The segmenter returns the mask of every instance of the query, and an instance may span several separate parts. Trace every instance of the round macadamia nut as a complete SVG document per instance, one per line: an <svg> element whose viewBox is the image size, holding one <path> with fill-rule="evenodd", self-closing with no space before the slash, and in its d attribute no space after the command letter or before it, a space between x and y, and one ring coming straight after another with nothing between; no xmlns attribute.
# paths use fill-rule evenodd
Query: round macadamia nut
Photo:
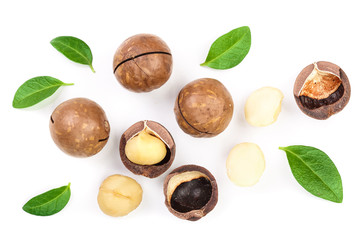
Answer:
<svg viewBox="0 0 360 240"><path fill-rule="evenodd" d="M253 143L240 143L231 150L229 154L226 162L227 174L230 180L235 184L239 186L250 186L254 185L258 182L264 171L265 167L265 161L264 156L259 146Z"/></svg>
<svg viewBox="0 0 360 240"><path fill-rule="evenodd" d="M174 160L176 149L175 143L169 131L159 123L148 120L144 120L136 123L129 127L122 135L120 141L119 150L121 159L126 168L130 170L132 173L145 176L145 177L154 178L159 176L169 168Z"/></svg>
<svg viewBox="0 0 360 240"><path fill-rule="evenodd" d="M172 57L170 49L162 39L154 35L148 34L138 34L126 39L119 47L114 55L113 64L113 68L115 76L121 85L128 89L135 92L149 92L162 86L170 77L172 70Z"/></svg>
<svg viewBox="0 0 360 240"><path fill-rule="evenodd" d="M104 111L97 103L85 98L75 98L64 102L57 107L53 112L50 118L50 133L56 145L64 152L72 156L79 157L88 157L96 154L105 146L108 140L110 131L110 127Z"/></svg>
<svg viewBox="0 0 360 240"><path fill-rule="evenodd" d="M173 170L166 178L164 182L164 186L165 204L170 212L179 218L194 221L198 220L213 210L217 203L218 197L218 190L216 181L213 175L206 169L200 166L194 165L184 165Z"/></svg>
<svg viewBox="0 0 360 240"><path fill-rule="evenodd" d="M233 111L233 101L231 95L222 83L217 80L209 78L202 78L189 83L180 91L176 100L174 110L176 117L176 119L181 129L186 133L194 137L212 137L217 135L224 131L232 119Z"/></svg>
<svg viewBox="0 0 360 240"><path fill-rule="evenodd" d="M99 189L98 197L97 198L100 209L106 214L114 217L125 216L138 207L142 200L142 195L143 191L140 185L133 179L129 177L121 175L116 174L108 177L102 183Z"/></svg>
<svg viewBox="0 0 360 240"><path fill-rule="evenodd" d="M295 82L293 91L296 102L301 111L307 115L315 119L324 120L341 111L346 106L350 99L351 91L350 83L346 74L339 66L330 62L323 61L319 61L305 67L299 74Z"/></svg>
<svg viewBox="0 0 360 240"><path fill-rule="evenodd" d="M283 94L279 89L271 87L263 87L253 92L248 98L245 105L245 118L249 124L258 127L268 126L276 121L281 110L281 103L283 98Z"/></svg>

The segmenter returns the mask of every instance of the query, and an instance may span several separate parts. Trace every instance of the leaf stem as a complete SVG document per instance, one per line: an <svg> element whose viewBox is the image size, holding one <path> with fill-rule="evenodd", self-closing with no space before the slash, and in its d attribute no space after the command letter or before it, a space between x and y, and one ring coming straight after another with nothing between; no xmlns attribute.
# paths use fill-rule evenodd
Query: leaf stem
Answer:
<svg viewBox="0 0 360 240"><path fill-rule="evenodd" d="M90 65L89 65L93 73L95 73L95 71L91 63Z"/></svg>
<svg viewBox="0 0 360 240"><path fill-rule="evenodd" d="M74 83L65 83L62 85L67 86L74 85Z"/></svg>

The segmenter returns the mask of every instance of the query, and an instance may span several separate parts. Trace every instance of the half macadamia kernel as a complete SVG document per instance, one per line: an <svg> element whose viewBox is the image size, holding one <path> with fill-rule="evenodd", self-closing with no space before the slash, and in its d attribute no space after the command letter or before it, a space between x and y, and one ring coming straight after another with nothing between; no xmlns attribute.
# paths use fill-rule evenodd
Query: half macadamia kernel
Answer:
<svg viewBox="0 0 360 240"><path fill-rule="evenodd" d="M277 119L281 110L281 105L283 97L284 97L282 93L279 89L271 87L263 87L253 92L248 98L245 105L245 118L249 124L253 126L260 127L267 126L275 122Z"/></svg>
<svg viewBox="0 0 360 240"><path fill-rule="evenodd" d="M211 211L216 205L218 197L218 191L216 181L213 175L205 168L195 165L184 165L172 171L165 179L164 186L165 204L171 213L180 218L188 220L195 221L201 218Z"/></svg>
<svg viewBox="0 0 360 240"><path fill-rule="evenodd" d="M158 176L165 172L171 165L175 156L175 149L176 149L174 141L171 135L167 130L167 129L160 124L153 121L145 120L136 123L127 129L123 134L120 140L120 147L119 145L121 159L126 168L135 174L153 178Z"/></svg>
<svg viewBox="0 0 360 240"><path fill-rule="evenodd" d="M233 148L230 152L226 161L227 174L230 180L235 184L239 186L252 186L256 184L259 180L263 173L265 168L265 159L263 153L258 145L251 143L240 143Z"/></svg>
<svg viewBox="0 0 360 240"><path fill-rule="evenodd" d="M319 61L309 65L302 70L295 81L294 88L294 96L297 104L301 111L302 111L307 115L313 118L323 120L328 118L334 114L340 112L348 103L351 93L351 87L348 78L343 70L338 66L332 63L323 61Z"/></svg>

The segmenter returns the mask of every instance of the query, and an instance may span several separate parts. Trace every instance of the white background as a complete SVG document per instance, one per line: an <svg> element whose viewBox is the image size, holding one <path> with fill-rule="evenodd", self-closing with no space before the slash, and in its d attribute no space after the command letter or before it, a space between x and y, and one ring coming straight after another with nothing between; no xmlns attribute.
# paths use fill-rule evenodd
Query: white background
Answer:
<svg viewBox="0 0 360 240"><path fill-rule="evenodd" d="M359 17L357 1L224 1L25 1L14 1L0 2L1 142L0 178L1 182L0 209L1 228L0 239L66 239L210 239L228 237L236 239L355 239L360 238L358 216L360 212L359 146L360 66L359 58L360 50ZM48 125L50 114L59 103L74 97L87 97L99 103L105 111L111 126L110 138L104 149L96 156L83 159L67 156L56 147L50 136ZM220 80L232 94L235 106L233 118L228 128L219 136L208 139L197 139L183 133L175 121L173 106L177 94L186 83L201 77L211 77ZM173 55L173 73L168 82L158 90L142 94L129 92L117 82L112 72L113 53L123 40L137 33L151 33L160 36L169 46ZM350 102L342 112L324 121L309 118L298 109L291 92L296 76L306 65L319 60L330 61L342 67L348 76L352 87ZM153 180L132 174L121 163L118 150L120 136L131 124L144 119L155 120L166 126L173 136L177 145L177 151L174 163L166 173ZM181 220L169 213L165 206L162 188L164 178L171 170L184 164L198 164L210 170L218 180L219 200L215 209L204 218L196 222ZM285 154L277 148L295 144L314 146L326 152L335 163L342 177L344 190L344 202L338 204L314 197L302 188L292 176ZM115 173L124 174L134 178L142 185L144 191L142 204L126 217L118 218L109 217L100 211L96 200L99 186L104 178ZM266 159L266 169L258 184L248 188L236 187L226 176L225 162L230 149L239 142L254 142L262 148ZM249 53L242 63L229 70L215 70L199 66L205 59L212 42L217 38L235 28L248 25L252 34L252 45ZM244 103L251 92L263 86L278 87L285 96L278 121L271 126L260 128L251 127L244 119ZM76 85L62 88L53 96L35 107L23 110L13 109L11 105L14 94L19 86L28 79L43 75L51 76ZM71 182L72 196L67 206L58 214L48 217L38 217L23 212L22 207L32 196ZM96 73L92 73L89 67L71 62L49 45L52 38L63 35L71 35L82 39L90 46L94 57L93 63Z"/></svg>

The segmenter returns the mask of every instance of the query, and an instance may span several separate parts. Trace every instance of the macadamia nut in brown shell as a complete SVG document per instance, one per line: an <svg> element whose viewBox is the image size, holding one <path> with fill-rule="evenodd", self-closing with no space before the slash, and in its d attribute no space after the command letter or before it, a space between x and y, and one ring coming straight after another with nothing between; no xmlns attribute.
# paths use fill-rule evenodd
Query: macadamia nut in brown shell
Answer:
<svg viewBox="0 0 360 240"><path fill-rule="evenodd" d="M148 120L144 120L136 123L129 127L122 135L120 141L119 150L121 159L126 168L135 174L151 178L154 178L159 176L169 169L175 158L176 146L174 140L168 130L160 124L156 122Z"/></svg>
<svg viewBox="0 0 360 240"><path fill-rule="evenodd" d="M217 135L224 131L232 119L233 111L233 101L231 95L222 83L217 80L210 78L202 78L189 83L180 91L176 100L174 110L176 117L176 119L181 129L186 133L196 137L212 137Z"/></svg>
<svg viewBox="0 0 360 240"><path fill-rule="evenodd" d="M350 98L351 92L350 84L348 78L343 70L335 64L324 61L320 61L309 65L302 70L295 81L294 88L294 96L297 104L301 111L302 111L307 115L313 118L323 120L341 111L347 104Z"/></svg>
<svg viewBox="0 0 360 240"><path fill-rule="evenodd" d="M164 84L170 77L172 70L172 56L169 48L165 42L157 36L149 34L138 34L126 39L119 47L114 55L113 68L115 76L121 85L128 89L135 92L148 92L158 88Z"/></svg>
<svg viewBox="0 0 360 240"><path fill-rule="evenodd" d="M94 155L100 151L107 143L110 131L110 126L104 111L97 103L85 98L75 98L64 102L57 107L53 112L50 118L50 133L55 143L63 152L76 157L88 157Z"/></svg>
<svg viewBox="0 0 360 240"><path fill-rule="evenodd" d="M213 210L217 203L218 197L218 190L216 181L213 175L206 169L200 166L194 165L184 165L173 170L166 178L164 182L164 186L165 204L170 212L177 217L187 220L194 221L198 220L206 215Z"/></svg>

